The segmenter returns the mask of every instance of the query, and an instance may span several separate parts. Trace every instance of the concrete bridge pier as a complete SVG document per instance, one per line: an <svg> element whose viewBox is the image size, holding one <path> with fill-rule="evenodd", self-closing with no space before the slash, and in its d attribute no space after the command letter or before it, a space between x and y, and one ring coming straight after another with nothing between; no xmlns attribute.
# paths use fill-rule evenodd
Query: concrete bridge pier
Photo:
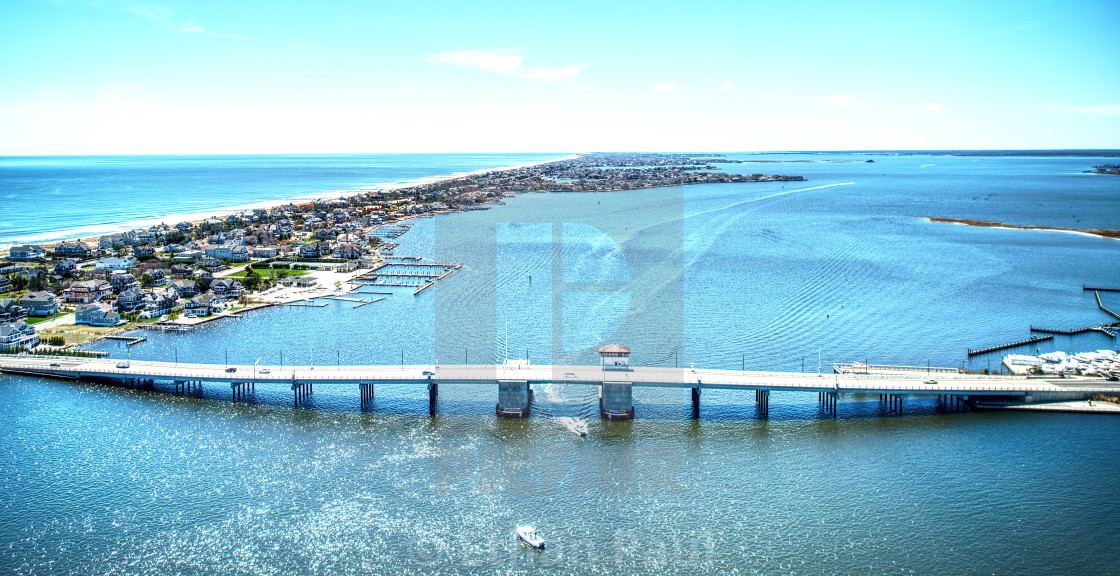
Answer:
<svg viewBox="0 0 1120 576"><path fill-rule="evenodd" d="M292 385L293 397L293 406L298 407L300 401L305 400L313 391L312 383L301 383L297 382L293 379Z"/></svg>
<svg viewBox="0 0 1120 576"><path fill-rule="evenodd" d="M234 382L230 384L232 393L233 400L243 399L245 393L249 386L249 384L245 382Z"/></svg>
<svg viewBox="0 0 1120 576"><path fill-rule="evenodd" d="M755 390L755 399L759 411L762 416L768 416L769 396L771 391L767 390Z"/></svg>
<svg viewBox="0 0 1120 576"><path fill-rule="evenodd" d="M527 380L499 380L498 387L498 401L496 407L496 416L507 418L523 418L529 416L531 408L532 390Z"/></svg>
<svg viewBox="0 0 1120 576"><path fill-rule="evenodd" d="M610 382L604 381L600 387L600 416L609 420L630 420L634 418L635 412L632 399L632 384L628 382Z"/></svg>
<svg viewBox="0 0 1120 576"><path fill-rule="evenodd" d="M691 389L692 413L692 418L699 418L700 406L700 393L699 382L698 385Z"/></svg>
<svg viewBox="0 0 1120 576"><path fill-rule="evenodd" d="M825 413L835 417L837 414L838 392L819 392L819 401Z"/></svg>
<svg viewBox="0 0 1120 576"><path fill-rule="evenodd" d="M430 415L435 415L438 395L438 383L431 381L429 376L428 390L429 400L429 411Z"/></svg>
<svg viewBox="0 0 1120 576"><path fill-rule="evenodd" d="M360 401L361 406L366 406L372 403L375 397L374 394L374 383L359 383Z"/></svg>

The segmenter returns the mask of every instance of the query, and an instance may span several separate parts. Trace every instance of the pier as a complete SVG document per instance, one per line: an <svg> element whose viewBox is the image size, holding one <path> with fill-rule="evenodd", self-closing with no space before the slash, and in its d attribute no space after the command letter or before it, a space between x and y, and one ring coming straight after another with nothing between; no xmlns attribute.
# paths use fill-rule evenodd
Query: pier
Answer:
<svg viewBox="0 0 1120 576"><path fill-rule="evenodd" d="M133 337L114 335L104 336L104 339L109 340L123 341L126 342L126 346L130 347L146 341L146 337Z"/></svg>
<svg viewBox="0 0 1120 576"><path fill-rule="evenodd" d="M1114 318L1120 321L1120 315L1110 309L1104 305L1100 298L1099 291L1094 291L1095 298L1099 308L1100 309Z"/></svg>
<svg viewBox="0 0 1120 576"><path fill-rule="evenodd" d="M627 367L622 369L599 366L505 364L501 365L309 366L227 366L223 364L192 364L131 360L127 367L120 367L117 360L109 359L0 355L0 372L96 382L151 383L156 381L174 383L175 389L200 394L205 386L231 387L235 401L254 391L257 384L279 385L292 390L294 407L311 397L317 384L335 390L358 389L363 409L374 403L374 384L408 384L427 391L431 414L437 411L439 386L482 386L498 392L496 411L500 416L523 417L530 415L533 385L551 383L591 386L599 388L600 414L606 420L632 420L636 415L632 392L635 387L685 388L691 391L693 414L698 415L703 389L734 390L753 393L760 417L768 416L771 392L817 393L823 413L834 416L839 412L843 394L878 394L888 412L900 411L904 396L935 397L946 405L973 405L977 399L992 403L1034 404L1088 399L1097 394L1120 396L1120 386L1100 378L1029 378L1021 376L990 376L942 373L933 381L920 371L909 374L823 374L655 367Z"/></svg>
<svg viewBox="0 0 1120 576"><path fill-rule="evenodd" d="M1090 332L1097 332L1105 334L1111 338L1115 338L1115 333L1112 324L1103 324L1068 330L1047 328L1031 326L1029 331L1034 332L1070 336Z"/></svg>
<svg viewBox="0 0 1120 576"><path fill-rule="evenodd" d="M1094 287L1083 285L1083 291L1093 291L1097 292L1101 291L1112 292L1120 292L1120 288L1106 287Z"/></svg>
<svg viewBox="0 0 1120 576"><path fill-rule="evenodd" d="M1045 336L1032 337L1025 340L979 349L968 349L967 353L969 357L1001 350L1023 346L1053 339L1053 334L1049 334Z"/></svg>

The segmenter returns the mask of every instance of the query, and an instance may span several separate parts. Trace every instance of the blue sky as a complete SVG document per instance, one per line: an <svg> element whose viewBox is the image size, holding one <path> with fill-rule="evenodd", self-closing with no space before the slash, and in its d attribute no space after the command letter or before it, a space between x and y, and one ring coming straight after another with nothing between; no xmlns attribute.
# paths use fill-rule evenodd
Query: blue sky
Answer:
<svg viewBox="0 0 1120 576"><path fill-rule="evenodd" d="M116 0L4 0L0 14L0 154L443 152L501 152L623 150L731 150L1019 148L1120 148L1120 2L718 2L528 2L342 1L318 3L282 0L133 2Z"/></svg>

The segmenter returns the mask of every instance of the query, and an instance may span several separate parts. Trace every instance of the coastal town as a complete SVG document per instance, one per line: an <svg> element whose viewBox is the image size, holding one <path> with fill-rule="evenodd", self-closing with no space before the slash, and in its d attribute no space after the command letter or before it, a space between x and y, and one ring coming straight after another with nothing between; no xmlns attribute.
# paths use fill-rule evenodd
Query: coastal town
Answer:
<svg viewBox="0 0 1120 576"><path fill-rule="evenodd" d="M724 173L714 164L739 162L715 155L609 153L580 155L552 162L454 176L420 184L387 186L342 193L337 197L243 211L196 221L155 224L144 228L48 244L11 245L0 267L0 352L76 353L73 347L132 328L186 329L215 318L233 315L257 307L314 299L341 291L343 285L394 260L395 238L407 230L407 219L455 211L484 209L511 195L530 192L606 192L698 184L803 181L801 176Z"/></svg>

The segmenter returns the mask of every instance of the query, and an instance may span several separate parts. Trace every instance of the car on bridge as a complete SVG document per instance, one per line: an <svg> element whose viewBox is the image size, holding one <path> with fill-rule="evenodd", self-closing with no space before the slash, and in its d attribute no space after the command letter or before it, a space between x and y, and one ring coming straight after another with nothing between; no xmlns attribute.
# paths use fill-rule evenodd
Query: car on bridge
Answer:
<svg viewBox="0 0 1120 576"><path fill-rule="evenodd" d="M236 367L227 367L225 370L225 372L230 373L236 372Z"/></svg>

